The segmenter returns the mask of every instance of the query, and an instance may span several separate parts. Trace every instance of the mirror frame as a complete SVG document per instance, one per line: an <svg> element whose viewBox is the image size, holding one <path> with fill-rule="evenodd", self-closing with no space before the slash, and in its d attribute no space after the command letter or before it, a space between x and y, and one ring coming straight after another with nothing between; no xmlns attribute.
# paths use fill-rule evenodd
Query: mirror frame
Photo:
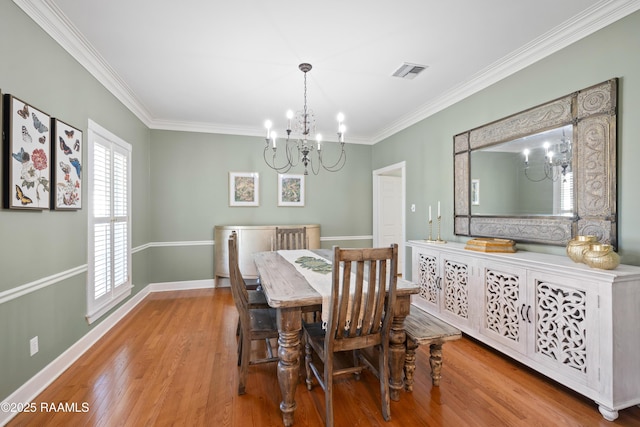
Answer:
<svg viewBox="0 0 640 427"><path fill-rule="evenodd" d="M615 78L454 136L454 234L462 236L507 238L515 241L556 245L565 245L576 235L596 235L601 242L617 246L616 154L617 94L618 79ZM574 174L574 211L572 216L502 216L472 215L470 209L471 153L476 150L561 126L573 124L572 159Z"/></svg>

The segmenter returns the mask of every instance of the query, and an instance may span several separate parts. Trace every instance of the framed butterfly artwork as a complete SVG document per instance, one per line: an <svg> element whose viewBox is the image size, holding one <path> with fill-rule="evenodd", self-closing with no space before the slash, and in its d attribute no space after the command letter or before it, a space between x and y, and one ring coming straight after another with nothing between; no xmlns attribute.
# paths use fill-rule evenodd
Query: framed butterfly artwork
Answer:
<svg viewBox="0 0 640 427"><path fill-rule="evenodd" d="M5 136L4 149L4 207L12 209L27 209L42 210L50 208L50 192L51 162L50 147L51 131L50 116L42 111L9 94L4 94L4 132Z"/></svg>
<svg viewBox="0 0 640 427"><path fill-rule="evenodd" d="M53 132L51 141L52 167L51 179L52 183L51 200L52 207L57 210L77 210L82 208L82 190L83 136L82 131L54 117L51 122Z"/></svg>

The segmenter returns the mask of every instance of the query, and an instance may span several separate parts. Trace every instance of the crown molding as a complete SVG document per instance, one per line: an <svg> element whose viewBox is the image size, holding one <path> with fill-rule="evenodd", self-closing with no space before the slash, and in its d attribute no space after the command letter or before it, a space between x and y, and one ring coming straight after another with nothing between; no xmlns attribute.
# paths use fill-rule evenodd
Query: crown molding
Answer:
<svg viewBox="0 0 640 427"><path fill-rule="evenodd" d="M225 125L200 122L177 121L161 120L156 120L150 125L150 129L163 130L208 133L258 137L264 138L264 130L253 127L237 127ZM354 137L350 137L346 144L354 144L373 145L372 141L368 138ZM330 138L323 140L327 142L338 142L337 138Z"/></svg>
<svg viewBox="0 0 640 427"><path fill-rule="evenodd" d="M92 75L110 92L146 125L150 127L153 122L152 117L148 110L137 97L133 91L126 83L110 66L99 53L86 39L51 0L12 0L19 7Z"/></svg>
<svg viewBox="0 0 640 427"><path fill-rule="evenodd" d="M640 9L640 0L603 0L529 43L514 51L479 72L467 81L455 87L428 103L382 130L371 138L374 144L397 133L418 122L427 118L497 82L548 56Z"/></svg>
<svg viewBox="0 0 640 427"><path fill-rule="evenodd" d="M381 130L377 134L370 137L351 137L349 143L373 145L442 110L581 39L640 9L640 0L603 0L536 39L497 61L459 85ZM88 71L150 129L227 134L249 136L262 136L261 130L195 122L170 121L154 119L148 110L131 89L118 75L73 25L52 0L12 0L16 4Z"/></svg>

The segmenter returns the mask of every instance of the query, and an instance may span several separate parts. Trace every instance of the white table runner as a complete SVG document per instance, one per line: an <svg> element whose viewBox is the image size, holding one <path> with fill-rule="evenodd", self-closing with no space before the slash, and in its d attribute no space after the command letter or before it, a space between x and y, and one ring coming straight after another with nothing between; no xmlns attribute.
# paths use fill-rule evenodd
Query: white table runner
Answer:
<svg viewBox="0 0 640 427"><path fill-rule="evenodd" d="M304 276L307 281L322 297L322 312L323 326L326 326L326 320L328 319L332 284L332 261L321 256L309 250L280 250L276 252L294 266L298 272ZM321 272L317 272L310 268L306 268L302 266L301 261L306 257L316 259L329 265L329 268Z"/></svg>
<svg viewBox="0 0 640 427"><path fill-rule="evenodd" d="M326 328L326 323L329 316L330 301L332 286L332 272L333 262L325 258L310 250L280 250L276 252L294 266L298 272L304 276L307 281L322 297L322 313L323 327ZM358 327L361 326L364 308L363 304L359 318ZM353 272L350 279L355 283L356 276ZM349 304L348 311L348 316L351 310L351 304ZM364 286L366 291L367 286L365 281Z"/></svg>

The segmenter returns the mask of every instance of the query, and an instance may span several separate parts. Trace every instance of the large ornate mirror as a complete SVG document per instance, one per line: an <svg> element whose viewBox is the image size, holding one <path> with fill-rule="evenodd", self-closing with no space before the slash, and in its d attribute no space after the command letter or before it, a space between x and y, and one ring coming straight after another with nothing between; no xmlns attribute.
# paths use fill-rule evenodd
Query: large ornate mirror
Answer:
<svg viewBox="0 0 640 427"><path fill-rule="evenodd" d="M616 246L616 125L617 79L613 79L461 134L454 136L455 235L508 238L517 241L561 245L565 245L577 234L594 234L602 241Z"/></svg>

